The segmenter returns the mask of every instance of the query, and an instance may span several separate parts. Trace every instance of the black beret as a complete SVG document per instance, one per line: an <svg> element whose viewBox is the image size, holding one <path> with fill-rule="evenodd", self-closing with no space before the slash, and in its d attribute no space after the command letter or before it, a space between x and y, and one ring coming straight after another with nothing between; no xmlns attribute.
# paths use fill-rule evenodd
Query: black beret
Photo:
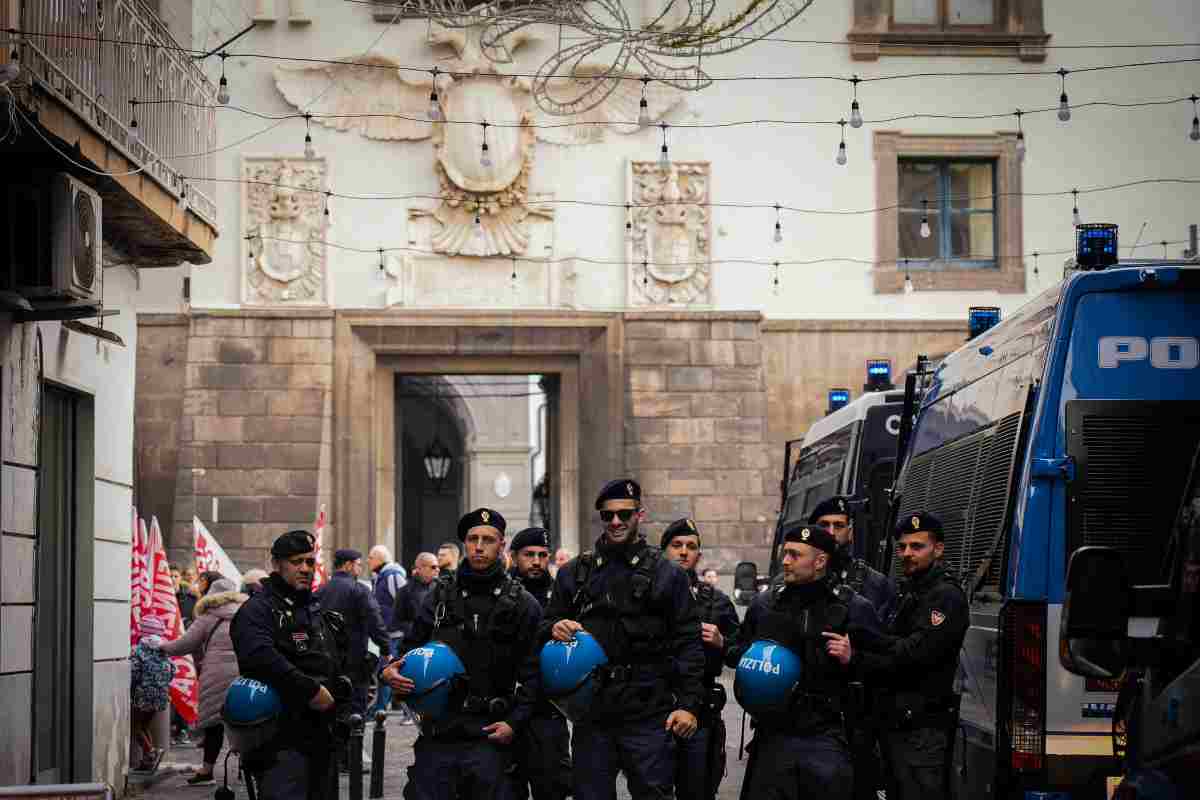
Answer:
<svg viewBox="0 0 1200 800"><path fill-rule="evenodd" d="M849 503L847 498L843 496L834 496L824 500L817 505L808 517L808 524L814 524L822 516L839 514L849 516L851 515Z"/></svg>
<svg viewBox="0 0 1200 800"><path fill-rule="evenodd" d="M544 547L548 549L551 547L550 533L545 529L540 527L531 527L522 530L513 537L510 546L510 551L515 553L526 547Z"/></svg>
<svg viewBox="0 0 1200 800"><path fill-rule="evenodd" d="M638 483L631 479L623 478L610 481L602 488L595 502L595 509L599 511L606 500L626 500L631 499L640 502L641 498L641 489Z"/></svg>
<svg viewBox="0 0 1200 800"><path fill-rule="evenodd" d="M924 531L930 532L935 538L940 540L943 534L943 525L939 518L928 512L914 512L899 519L894 530L894 536L897 540L902 534Z"/></svg>
<svg viewBox="0 0 1200 800"><path fill-rule="evenodd" d="M500 513L492 509L486 508L479 508L463 516L458 523L457 532L459 540L464 542L469 529L480 526L490 526L499 531L502 538L506 528L506 521Z"/></svg>
<svg viewBox="0 0 1200 800"><path fill-rule="evenodd" d="M352 561L360 560L362 556L361 552L350 548L343 548L335 550L334 559L334 564L335 568Z"/></svg>
<svg viewBox="0 0 1200 800"><path fill-rule="evenodd" d="M819 526L805 524L798 521L794 521L785 525L782 537L782 542L796 542L809 545L831 555L837 551L837 540L827 531Z"/></svg>
<svg viewBox="0 0 1200 800"><path fill-rule="evenodd" d="M292 530L278 537L271 547L271 554L273 558L280 559L311 552L315 549L315 537L307 531L301 530Z"/></svg>
<svg viewBox="0 0 1200 800"><path fill-rule="evenodd" d="M700 541L700 534L694 521L689 518L682 518L674 522L667 526L662 535L660 543L660 549L665 549L673 538L677 536L696 536L698 544Z"/></svg>

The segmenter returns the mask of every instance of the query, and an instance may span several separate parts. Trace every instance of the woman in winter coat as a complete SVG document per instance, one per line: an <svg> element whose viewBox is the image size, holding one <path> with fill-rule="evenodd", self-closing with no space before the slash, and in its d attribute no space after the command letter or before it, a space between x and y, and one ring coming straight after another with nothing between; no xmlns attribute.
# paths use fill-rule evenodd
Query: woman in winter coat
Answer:
<svg viewBox="0 0 1200 800"><path fill-rule="evenodd" d="M191 786L213 783L213 771L224 740L222 713L225 696L230 685L238 676L238 665L229 632L230 624L239 607L248 599L230 579L222 578L208 582L207 593L196 603L193 622L183 637L171 642L163 642L160 649L169 656L193 654L197 664L200 694L197 727L204 731L203 750L203 768L187 781Z"/></svg>

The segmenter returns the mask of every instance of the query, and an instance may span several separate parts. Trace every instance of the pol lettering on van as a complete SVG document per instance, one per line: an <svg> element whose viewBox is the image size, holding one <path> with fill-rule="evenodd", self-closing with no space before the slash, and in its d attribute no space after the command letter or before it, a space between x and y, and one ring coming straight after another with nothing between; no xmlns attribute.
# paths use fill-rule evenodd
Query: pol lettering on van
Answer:
<svg viewBox="0 0 1200 800"><path fill-rule="evenodd" d="M1098 340L1098 366L1104 369L1116 369L1124 362L1137 362L1149 359L1151 366L1157 369L1193 369L1200 365L1200 341L1193 337L1159 336L1149 340L1139 336L1105 336Z"/></svg>

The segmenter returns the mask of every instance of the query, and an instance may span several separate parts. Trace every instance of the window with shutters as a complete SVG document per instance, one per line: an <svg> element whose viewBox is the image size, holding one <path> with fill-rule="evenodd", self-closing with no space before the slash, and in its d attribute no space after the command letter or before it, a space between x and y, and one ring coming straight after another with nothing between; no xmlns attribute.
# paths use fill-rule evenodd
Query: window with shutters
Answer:
<svg viewBox="0 0 1200 800"><path fill-rule="evenodd" d="M853 0L853 23L847 37L851 44L851 55L857 60L875 60L882 56L892 55L1013 57L1028 62L1044 62L1049 35L1045 32L1042 0Z"/></svg>

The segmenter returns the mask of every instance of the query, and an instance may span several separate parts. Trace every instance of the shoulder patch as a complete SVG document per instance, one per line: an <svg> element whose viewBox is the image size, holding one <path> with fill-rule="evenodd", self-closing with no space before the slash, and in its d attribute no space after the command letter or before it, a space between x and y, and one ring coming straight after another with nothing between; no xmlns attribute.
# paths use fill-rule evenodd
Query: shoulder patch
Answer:
<svg viewBox="0 0 1200 800"><path fill-rule="evenodd" d="M944 623L946 619L946 615L939 610L935 609L931 611L930 621L932 626L937 627Z"/></svg>

